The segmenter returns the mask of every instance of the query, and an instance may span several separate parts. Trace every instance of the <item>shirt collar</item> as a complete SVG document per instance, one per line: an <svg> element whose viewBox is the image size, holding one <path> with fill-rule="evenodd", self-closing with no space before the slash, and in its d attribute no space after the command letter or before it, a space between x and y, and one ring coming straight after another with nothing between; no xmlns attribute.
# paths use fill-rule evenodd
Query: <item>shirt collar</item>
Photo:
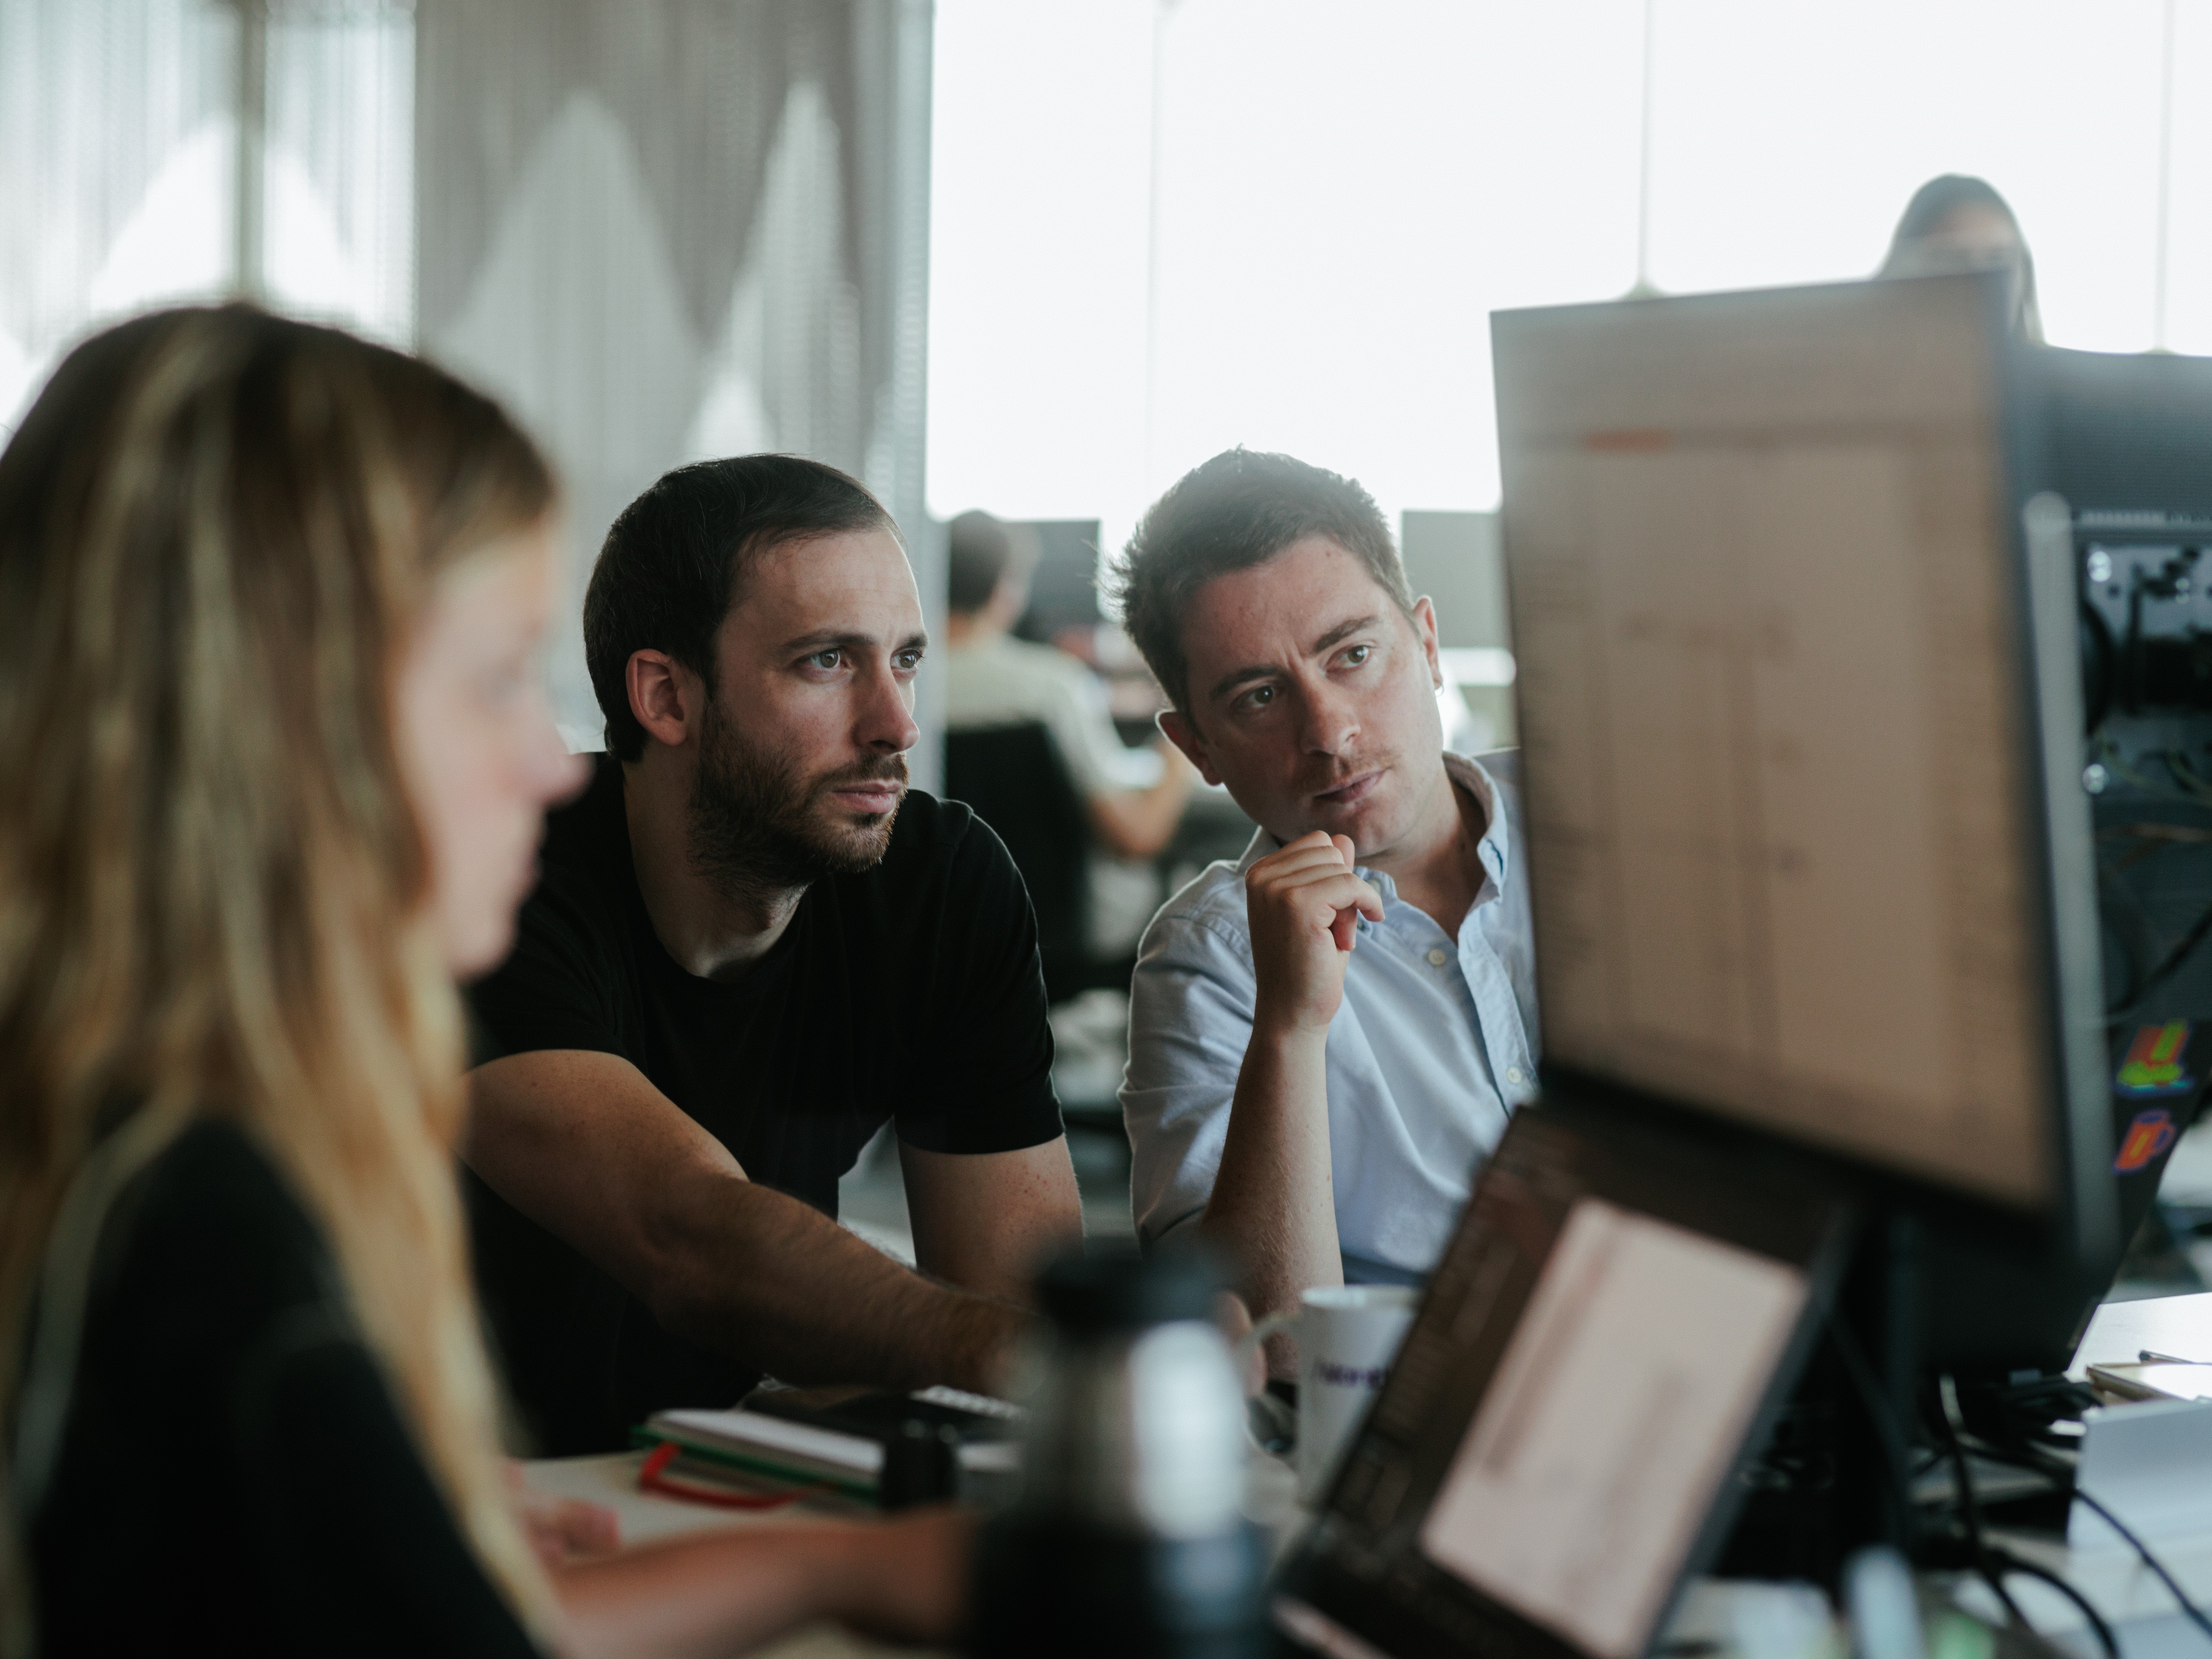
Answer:
<svg viewBox="0 0 2212 1659"><path fill-rule="evenodd" d="M1484 808L1486 827L1478 844L1478 855L1494 884L1502 891L1506 885L1511 855L1510 830L1495 781L1478 761L1446 750L1442 758L1451 782L1470 793ZM1236 866L1237 875L1245 874L1258 860L1277 850L1284 844L1263 828L1259 828ZM1374 885L1387 904L1396 900L1395 884L1389 875L1357 866L1357 873Z"/></svg>
<svg viewBox="0 0 2212 1659"><path fill-rule="evenodd" d="M1478 854L1493 881L1501 890L1507 885L1512 852L1510 827L1495 779L1477 760L1448 751L1443 756L1447 773L1457 786L1464 788L1484 806L1486 828L1478 844Z"/></svg>

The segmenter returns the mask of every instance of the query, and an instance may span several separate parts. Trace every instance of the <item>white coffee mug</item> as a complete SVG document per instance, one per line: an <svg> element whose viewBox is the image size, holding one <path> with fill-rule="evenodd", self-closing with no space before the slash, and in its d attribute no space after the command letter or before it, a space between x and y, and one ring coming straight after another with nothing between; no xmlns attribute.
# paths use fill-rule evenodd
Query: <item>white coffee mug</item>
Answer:
<svg viewBox="0 0 2212 1659"><path fill-rule="evenodd" d="M1419 1302L1419 1291L1397 1285L1359 1285L1310 1288L1302 1294L1299 1311L1278 1313L1259 1322L1244 1341L1255 1346L1280 1331L1294 1332L1300 1352L1297 1462L1300 1502L1310 1505L1319 1501L1350 1438L1384 1382Z"/></svg>

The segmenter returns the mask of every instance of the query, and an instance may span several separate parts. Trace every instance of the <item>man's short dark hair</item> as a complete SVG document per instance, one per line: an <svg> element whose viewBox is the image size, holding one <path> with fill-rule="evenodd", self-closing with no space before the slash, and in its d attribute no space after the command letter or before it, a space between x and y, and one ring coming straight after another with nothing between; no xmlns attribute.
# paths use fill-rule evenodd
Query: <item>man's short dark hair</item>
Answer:
<svg viewBox="0 0 2212 1659"><path fill-rule="evenodd" d="M1014 538L1006 525L988 513L974 509L957 515L948 525L948 610L966 616L980 611L988 602L1015 556Z"/></svg>
<svg viewBox="0 0 2212 1659"><path fill-rule="evenodd" d="M629 505L611 526L584 597L583 629L588 672L605 720L607 746L621 761L638 760L647 736L629 707L626 666L635 651L657 648L701 675L712 695L715 683L714 639L724 619L741 599L746 578L761 556L775 547L827 536L897 527L888 511L861 483L835 467L794 456L764 454L699 462L668 471Z"/></svg>
<svg viewBox="0 0 2212 1659"><path fill-rule="evenodd" d="M1150 508L1109 574L1103 590L1121 606L1124 626L1175 707L1188 714L1188 665L1182 632L1183 612L1200 587L1218 576L1261 564L1303 538L1327 536L1356 557L1399 608L1411 617L1414 600L1389 526L1372 497L1357 482L1285 455L1237 449L1217 455L1185 475Z"/></svg>

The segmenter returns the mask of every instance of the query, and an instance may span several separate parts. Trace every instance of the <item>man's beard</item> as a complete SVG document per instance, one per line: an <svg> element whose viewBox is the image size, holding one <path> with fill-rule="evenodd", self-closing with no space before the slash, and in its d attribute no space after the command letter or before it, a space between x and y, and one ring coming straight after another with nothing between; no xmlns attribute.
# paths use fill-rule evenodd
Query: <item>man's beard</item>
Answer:
<svg viewBox="0 0 2212 1659"><path fill-rule="evenodd" d="M803 887L828 875L860 872L879 863L888 848L897 811L862 817L826 803L830 792L863 781L907 781L903 756L875 757L809 781L791 760L748 748L709 701L702 725L700 755L689 805L689 849L696 870L729 896L768 896Z"/></svg>

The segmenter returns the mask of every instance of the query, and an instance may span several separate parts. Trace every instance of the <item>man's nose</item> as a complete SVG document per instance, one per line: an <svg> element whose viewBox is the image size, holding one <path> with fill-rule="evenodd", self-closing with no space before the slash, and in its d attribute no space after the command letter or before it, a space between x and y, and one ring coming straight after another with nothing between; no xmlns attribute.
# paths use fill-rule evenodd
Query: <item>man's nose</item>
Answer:
<svg viewBox="0 0 2212 1659"><path fill-rule="evenodd" d="M1357 710L1350 696L1324 678L1299 688L1297 698L1300 712L1298 737L1303 750L1318 754L1339 754L1349 746L1359 730Z"/></svg>
<svg viewBox="0 0 2212 1659"><path fill-rule="evenodd" d="M880 664L867 677L855 735L861 745L881 752L904 752L918 743L920 733L911 709L912 682L901 682L886 664Z"/></svg>

